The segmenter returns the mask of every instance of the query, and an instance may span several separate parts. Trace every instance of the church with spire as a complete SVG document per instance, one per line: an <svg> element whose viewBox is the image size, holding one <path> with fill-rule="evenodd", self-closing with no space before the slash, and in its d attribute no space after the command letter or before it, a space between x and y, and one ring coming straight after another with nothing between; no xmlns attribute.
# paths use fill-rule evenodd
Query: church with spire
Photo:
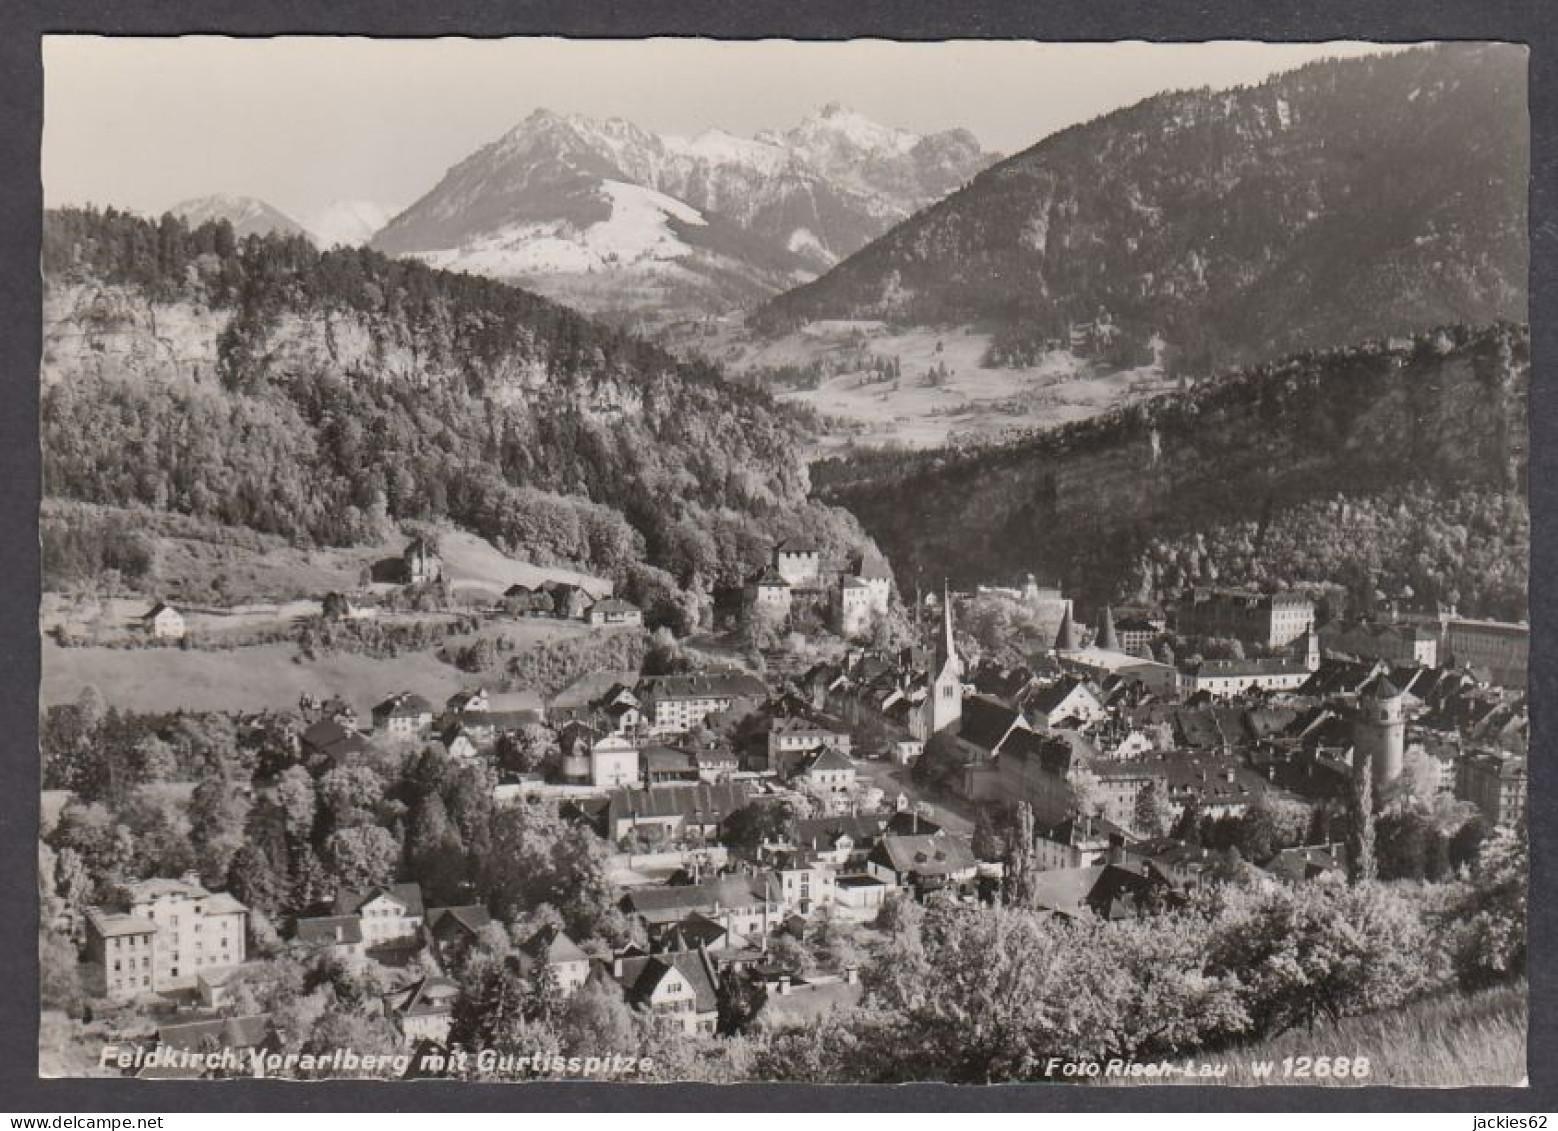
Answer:
<svg viewBox="0 0 1558 1131"><path fill-rule="evenodd" d="M955 643L952 599L944 582L939 624L929 670L927 692L923 707L926 739L942 733L956 733L961 723L964 687L962 665Z"/></svg>

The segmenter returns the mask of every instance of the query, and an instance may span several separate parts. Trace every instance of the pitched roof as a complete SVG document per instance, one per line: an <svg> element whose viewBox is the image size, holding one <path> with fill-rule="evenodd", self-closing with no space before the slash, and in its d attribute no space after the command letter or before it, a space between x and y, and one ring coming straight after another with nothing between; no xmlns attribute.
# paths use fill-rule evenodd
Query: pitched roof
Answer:
<svg viewBox="0 0 1558 1131"><path fill-rule="evenodd" d="M405 1017L437 1015L450 1012L459 993L458 985L448 978L436 975L429 975L409 985L382 995L386 1012Z"/></svg>
<svg viewBox="0 0 1558 1131"><path fill-rule="evenodd" d="M295 937L298 942L313 945L334 945L355 944L363 942L360 917L354 914L297 918L295 926Z"/></svg>
<svg viewBox="0 0 1558 1131"><path fill-rule="evenodd" d="M634 888L625 894L622 903L632 913L651 917L661 921L679 918L696 911L712 910L716 905L722 909L762 907L768 899L764 892L768 876L732 875L679 886Z"/></svg>
<svg viewBox="0 0 1558 1131"><path fill-rule="evenodd" d="M644 677L639 686L640 693L646 698L667 699L692 699L749 697L762 699L768 690L761 680L744 672L706 672L693 674Z"/></svg>
<svg viewBox="0 0 1558 1131"><path fill-rule="evenodd" d="M1047 716L1063 705L1065 701L1079 690L1098 703L1099 697L1087 682L1073 677L1067 677L1047 687L1036 690L1026 701L1028 708Z"/></svg>
<svg viewBox="0 0 1558 1131"><path fill-rule="evenodd" d="M539 930L519 946L520 954L535 960L545 957L549 963L556 965L589 961L589 956L564 932L551 925Z"/></svg>
<svg viewBox="0 0 1558 1131"><path fill-rule="evenodd" d="M243 1049L261 1046L275 1031L270 1013L262 1013L245 1016L210 1019L158 1027L157 1035L159 1045L185 1050L199 1050L212 1041L219 1048Z"/></svg>
<svg viewBox="0 0 1558 1131"><path fill-rule="evenodd" d="M336 914L355 914L370 901L384 893L404 905L408 914L420 917L424 912L422 892L419 883L411 882L376 886L361 890L344 889L337 894L334 903Z"/></svg>
<svg viewBox="0 0 1558 1131"><path fill-rule="evenodd" d="M429 928L437 938L446 938L463 932L473 935L493 921L487 907L480 905L462 905L458 906L432 908L427 911L426 920Z"/></svg>
<svg viewBox="0 0 1558 1131"><path fill-rule="evenodd" d="M1026 729L1027 725L1021 713L1003 703L978 695L964 697L958 738L983 750L993 751L1014 728Z"/></svg>
<svg viewBox="0 0 1558 1131"><path fill-rule="evenodd" d="M706 823L721 821L750 802L750 792L745 783L701 783L641 789L623 788L611 791L607 818L613 829L620 821L628 819L682 817L699 817Z"/></svg>
<svg viewBox="0 0 1558 1131"><path fill-rule="evenodd" d="M852 761L832 746L824 746L807 757L802 764L802 772L848 770L855 769Z"/></svg>
<svg viewBox="0 0 1558 1131"><path fill-rule="evenodd" d="M694 992L694 1007L697 1014L717 1011L716 980L712 964L703 950L621 958L621 973L618 977L629 999L636 1002L648 1002L655 990L673 970L680 974Z"/></svg>
<svg viewBox="0 0 1558 1131"><path fill-rule="evenodd" d="M961 838L941 832L927 835L907 835L887 834L882 837L870 856L872 861L886 865L899 874L916 874L924 876L947 875L976 867L977 863L967 842Z"/></svg>

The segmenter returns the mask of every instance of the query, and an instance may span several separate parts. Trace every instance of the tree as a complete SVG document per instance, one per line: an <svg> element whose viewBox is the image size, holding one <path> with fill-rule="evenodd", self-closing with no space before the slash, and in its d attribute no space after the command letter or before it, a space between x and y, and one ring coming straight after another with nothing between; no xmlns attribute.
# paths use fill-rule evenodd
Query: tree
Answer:
<svg viewBox="0 0 1558 1131"><path fill-rule="evenodd" d="M722 839L731 846L755 849L766 841L779 841L788 838L792 816L789 806L777 801L753 801L730 815L725 821Z"/></svg>
<svg viewBox="0 0 1558 1131"><path fill-rule="evenodd" d="M505 733L500 739L495 752L498 765L502 770L514 773L527 773L544 772L558 761L561 753L556 733L550 728L538 723L527 723L514 731Z"/></svg>
<svg viewBox="0 0 1558 1131"><path fill-rule="evenodd" d="M1377 870L1375 855L1375 819L1372 788L1372 758L1366 755L1355 770L1350 800L1348 842L1349 876L1354 884L1370 882L1376 878Z"/></svg>
<svg viewBox="0 0 1558 1131"><path fill-rule="evenodd" d="M45 1009L58 1009L70 1014L78 1014L85 997L79 974L79 959L75 947L67 936L40 925L38 940L40 1006Z"/></svg>
<svg viewBox="0 0 1558 1131"><path fill-rule="evenodd" d="M373 770L363 764L335 768L325 773L317 783L317 803L323 813L323 830L327 835L335 831L373 823L376 810L385 798L385 783Z"/></svg>
<svg viewBox="0 0 1558 1131"><path fill-rule="evenodd" d="M307 770L300 766L293 766L282 772L272 792L272 798L283 814L284 830L289 842L295 845L305 843L312 834L317 814L317 804L314 783Z"/></svg>
<svg viewBox="0 0 1558 1131"><path fill-rule="evenodd" d="M323 847L323 862L330 876L340 887L360 889L388 883L393 876L400 853L400 846L390 832L377 826L365 825L338 830L327 837Z"/></svg>
<svg viewBox="0 0 1558 1131"><path fill-rule="evenodd" d="M1274 855L1277 847L1277 834L1275 818L1269 808L1258 801L1247 807L1238 820L1234 843L1244 859L1259 864L1266 862Z"/></svg>
<svg viewBox="0 0 1558 1131"><path fill-rule="evenodd" d="M1036 856L1036 834L1034 812L1028 801L1017 804L1014 826L1008 840L1003 872L1003 900L1009 907L1032 907L1035 901L1037 867Z"/></svg>
<svg viewBox="0 0 1558 1131"><path fill-rule="evenodd" d="M956 737L944 732L932 736L926 743L923 751L911 767L911 776L915 782L934 788L951 790L961 780L966 763L959 750Z"/></svg>
<svg viewBox="0 0 1558 1131"><path fill-rule="evenodd" d="M1140 835L1147 838L1159 838L1167 834L1171 819L1171 811L1162 788L1155 779L1140 788L1135 802L1133 822L1134 830Z"/></svg>
<svg viewBox="0 0 1558 1131"><path fill-rule="evenodd" d="M626 1053L635 1048L637 1036L632 1012L625 1000L621 988L615 979L596 973L569 997L559 1022L559 1035L565 1055L607 1056L617 1053Z"/></svg>
<svg viewBox="0 0 1558 1131"><path fill-rule="evenodd" d="M407 856L412 873L423 886L425 896L435 904L455 903L462 894L467 878L465 849L457 831L449 819L442 796L432 791L414 803L411 813L407 843Z"/></svg>
<svg viewBox="0 0 1558 1131"><path fill-rule="evenodd" d="M1191 846L1198 847L1202 845L1201 829L1202 815L1198 796L1191 795L1184 804L1170 832L1170 836Z"/></svg>
<svg viewBox="0 0 1558 1131"><path fill-rule="evenodd" d="M190 839L201 860L201 871L208 881L216 882L225 879L234 857L245 841L245 831L250 805L249 800L236 782L217 776L208 776L196 786L189 803L189 829Z"/></svg>
<svg viewBox="0 0 1558 1131"><path fill-rule="evenodd" d="M257 845L249 843L242 846L233 857L228 874L228 885L235 898L252 909L266 915L274 914L284 905L287 895L285 876L278 872L269 854Z"/></svg>
<svg viewBox="0 0 1558 1131"><path fill-rule="evenodd" d="M1525 972L1528 929L1529 870L1529 843L1523 832L1500 825L1484 840L1472 871L1469 893L1447 917L1451 929L1454 969L1463 987L1473 988L1518 976Z"/></svg>

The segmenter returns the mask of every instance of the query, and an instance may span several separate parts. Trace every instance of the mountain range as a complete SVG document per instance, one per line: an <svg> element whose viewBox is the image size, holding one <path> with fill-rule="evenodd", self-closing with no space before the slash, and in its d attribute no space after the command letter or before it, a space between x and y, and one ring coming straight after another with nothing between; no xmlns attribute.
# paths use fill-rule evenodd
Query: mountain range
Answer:
<svg viewBox="0 0 1558 1131"><path fill-rule="evenodd" d="M224 220L231 224L236 237L277 234L306 236L320 248L365 245L391 218L397 210L374 201L337 199L299 221L263 199L244 195L214 194L182 201L168 210L192 227Z"/></svg>
<svg viewBox="0 0 1558 1131"><path fill-rule="evenodd" d="M451 168L431 191L391 221L372 241L373 248L395 256L413 255L435 265L520 283L596 313L668 306L691 313L727 310L801 283L962 183L993 159L965 129L925 135L883 126L837 104L829 104L793 128L745 138L714 129L691 139L654 134L620 118L601 120L538 109L512 130Z"/></svg>
<svg viewBox="0 0 1558 1131"><path fill-rule="evenodd" d="M1527 51L1516 45L1454 43L1344 60L1323 60L1246 88L1167 93L1058 133L987 169L947 198L910 218L814 281L767 302L748 322L765 333L823 320L876 318L898 325L976 325L995 334L989 361L1022 365L1056 344L1086 343L1123 365L1169 356L1199 371L1444 324L1526 319L1529 128L1525 99Z"/></svg>

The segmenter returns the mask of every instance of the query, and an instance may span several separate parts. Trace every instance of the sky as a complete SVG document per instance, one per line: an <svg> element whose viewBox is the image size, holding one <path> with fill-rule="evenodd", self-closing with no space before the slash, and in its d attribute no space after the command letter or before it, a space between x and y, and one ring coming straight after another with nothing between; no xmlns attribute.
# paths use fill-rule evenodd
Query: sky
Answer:
<svg viewBox="0 0 1558 1131"><path fill-rule="evenodd" d="M541 107L596 117L623 117L653 132L691 136L714 126L741 135L792 125L827 102L840 102L878 121L922 133L956 127L970 128L987 149L1013 154L1060 129L1166 90L1248 84L1320 57L1377 52L1374 43L1051 44L1017 41L953 41L941 43L655 40L567 40L554 38L393 40L340 37L281 37L269 39L48 36L44 42L43 183L48 205L96 203L158 213L182 200L215 192L257 196L302 221L335 199L362 199L404 208L432 188L446 169Z"/></svg>

